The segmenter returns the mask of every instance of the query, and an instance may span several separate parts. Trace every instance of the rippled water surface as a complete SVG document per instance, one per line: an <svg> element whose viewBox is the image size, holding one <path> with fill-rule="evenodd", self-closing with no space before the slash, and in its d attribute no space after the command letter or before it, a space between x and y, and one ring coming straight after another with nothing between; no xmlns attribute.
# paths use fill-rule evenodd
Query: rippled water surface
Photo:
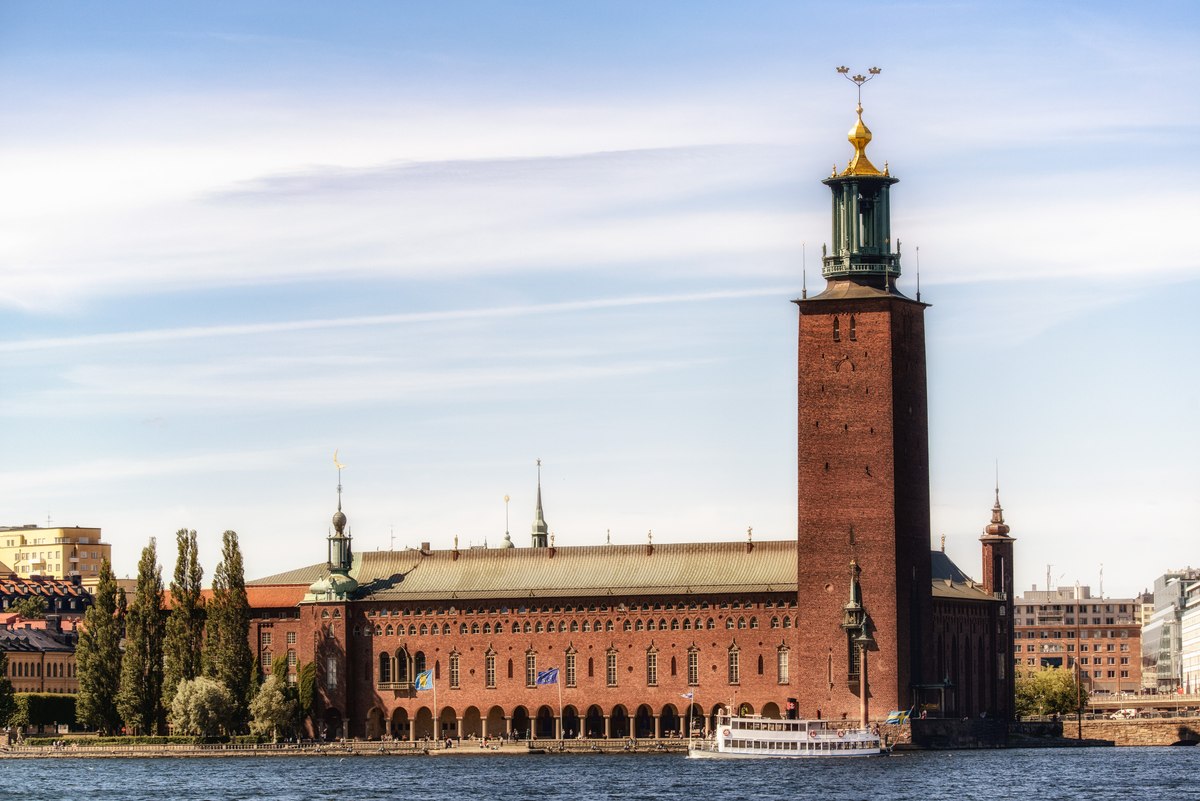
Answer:
<svg viewBox="0 0 1200 801"><path fill-rule="evenodd" d="M687 760L680 755L560 756L310 757L77 760L16 760L0 762L0 799L44 800L127 799L131 801L271 799L371 801L375 799L448 800L528 799L713 800L811 799L821 801L848 799L925 799L929 801L1065 799L1200 799L1200 747L1178 748L1021 750L915 753L873 759L715 762Z"/></svg>

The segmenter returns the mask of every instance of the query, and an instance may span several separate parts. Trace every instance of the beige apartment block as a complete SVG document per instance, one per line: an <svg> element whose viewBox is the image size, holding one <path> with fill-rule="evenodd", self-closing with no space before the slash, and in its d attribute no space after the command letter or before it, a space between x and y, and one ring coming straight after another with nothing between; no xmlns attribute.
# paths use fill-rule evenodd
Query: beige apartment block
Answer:
<svg viewBox="0 0 1200 801"><path fill-rule="evenodd" d="M0 562L10 566L15 575L21 578L41 576L65 579L78 575L85 586L94 585L104 559L111 559L111 545L102 542L100 528L66 527L43 528L33 525L20 526L0 526Z"/></svg>

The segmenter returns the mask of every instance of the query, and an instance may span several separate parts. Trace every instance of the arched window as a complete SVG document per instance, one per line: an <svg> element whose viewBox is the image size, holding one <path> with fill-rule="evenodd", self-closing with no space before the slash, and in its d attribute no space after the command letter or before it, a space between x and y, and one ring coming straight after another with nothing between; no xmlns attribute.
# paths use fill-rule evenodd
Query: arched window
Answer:
<svg viewBox="0 0 1200 801"><path fill-rule="evenodd" d="M725 621L725 628L728 630L732 630L735 626L735 622L732 617L728 617Z"/></svg>
<svg viewBox="0 0 1200 801"><path fill-rule="evenodd" d="M471 624L471 634L477 634L480 632L480 628L479 623L475 622Z"/></svg>
<svg viewBox="0 0 1200 801"><path fill-rule="evenodd" d="M465 623L461 623L459 629L459 633L462 635L466 635L468 632L468 625Z"/></svg>
<svg viewBox="0 0 1200 801"><path fill-rule="evenodd" d="M379 670L378 674L380 683L387 683L391 681L391 660L389 654L385 652L379 655Z"/></svg>
<svg viewBox="0 0 1200 801"><path fill-rule="evenodd" d="M628 632L632 630L632 624L630 620L626 619L627 620L623 621L622 628L623 631Z"/></svg>
<svg viewBox="0 0 1200 801"><path fill-rule="evenodd" d="M790 629L792 626L792 622L790 617L785 616L782 620L784 629Z"/></svg>
<svg viewBox="0 0 1200 801"><path fill-rule="evenodd" d="M675 656L672 656L670 662L670 675L673 677L677 675L677 661Z"/></svg>
<svg viewBox="0 0 1200 801"><path fill-rule="evenodd" d="M491 625L489 622L485 622L482 629L483 634L487 635L492 633L491 629Z"/></svg>
<svg viewBox="0 0 1200 801"><path fill-rule="evenodd" d="M731 646L728 652L728 684L735 685L740 683L740 653L737 646Z"/></svg>
<svg viewBox="0 0 1200 801"><path fill-rule="evenodd" d="M450 628L450 624L446 623L442 627L442 634L446 636L450 634L451 630Z"/></svg>
<svg viewBox="0 0 1200 801"><path fill-rule="evenodd" d="M772 629L776 629L780 628L780 621L778 617L772 617L770 621L770 626Z"/></svg>
<svg viewBox="0 0 1200 801"><path fill-rule="evenodd" d="M670 625L670 630L676 631L680 629L680 623L678 618L672 618Z"/></svg>
<svg viewBox="0 0 1200 801"><path fill-rule="evenodd" d="M711 617L707 619L706 626L707 630L712 630L716 628L716 624L715 619Z"/></svg>
<svg viewBox="0 0 1200 801"><path fill-rule="evenodd" d="M764 660L761 654L757 658L757 671L758 675L764 675Z"/></svg>
<svg viewBox="0 0 1200 801"><path fill-rule="evenodd" d="M531 625L529 621L525 621L523 625L523 633L531 633Z"/></svg>
<svg viewBox="0 0 1200 801"><path fill-rule="evenodd" d="M582 624L582 631L587 632L591 631L591 625L589 621L585 620Z"/></svg>
<svg viewBox="0 0 1200 801"><path fill-rule="evenodd" d="M507 661L507 677L510 681L513 677L514 667L512 658Z"/></svg>
<svg viewBox="0 0 1200 801"><path fill-rule="evenodd" d="M749 621L749 629L759 629L757 618L752 616Z"/></svg>
<svg viewBox="0 0 1200 801"><path fill-rule="evenodd" d="M574 633L579 631L579 626L578 621L572 620L570 623L570 632ZM585 623L586 626L586 620Z"/></svg>
<svg viewBox="0 0 1200 801"><path fill-rule="evenodd" d="M839 318L835 316L833 319L833 341L837 342L841 340L840 331L840 323Z"/></svg>
<svg viewBox="0 0 1200 801"><path fill-rule="evenodd" d="M427 669L426 662L426 658L423 652L419 651L414 656L413 660L414 670L414 675L423 672Z"/></svg>
<svg viewBox="0 0 1200 801"><path fill-rule="evenodd" d="M852 341L856 341L856 323L854 315L851 315L849 322L849 339Z"/></svg>
<svg viewBox="0 0 1200 801"><path fill-rule="evenodd" d="M644 624L642 620L638 619L635 624L635 631L644 631Z"/></svg>
<svg viewBox="0 0 1200 801"><path fill-rule="evenodd" d="M543 633L543 624L541 621L537 621L535 628L535 633Z"/></svg>
<svg viewBox="0 0 1200 801"><path fill-rule="evenodd" d="M740 617L737 622L737 629L744 629L747 627L747 623L746 618Z"/></svg>
<svg viewBox="0 0 1200 801"><path fill-rule="evenodd" d="M605 621L605 631L610 632L614 630L614 621L610 620Z"/></svg>
<svg viewBox="0 0 1200 801"><path fill-rule="evenodd" d="M682 625L683 630L688 631L692 630L692 623L690 619L684 618Z"/></svg>
<svg viewBox="0 0 1200 801"><path fill-rule="evenodd" d="M785 684L789 683L789 666L790 656L788 648L784 646L779 646L777 653L777 666L778 684Z"/></svg>
<svg viewBox="0 0 1200 801"><path fill-rule="evenodd" d="M667 630L667 622L665 618L664 619L660 619L659 624L659 630L663 631Z"/></svg>
<svg viewBox="0 0 1200 801"><path fill-rule="evenodd" d="M452 651L449 656L449 684L452 689L456 689L460 687L460 654L456 651Z"/></svg>
<svg viewBox="0 0 1200 801"><path fill-rule="evenodd" d="M651 631L656 630L656 622L651 618L646 621L646 630Z"/></svg>
<svg viewBox="0 0 1200 801"><path fill-rule="evenodd" d="M388 624L386 628L385 632L387 636L392 636L394 632L393 633L393 628L391 624Z"/></svg>
<svg viewBox="0 0 1200 801"><path fill-rule="evenodd" d="M428 627L425 623L421 623L419 630L420 635L427 635L428 631Z"/></svg>
<svg viewBox="0 0 1200 801"><path fill-rule="evenodd" d="M511 634L520 634L520 624L514 621L511 626Z"/></svg>

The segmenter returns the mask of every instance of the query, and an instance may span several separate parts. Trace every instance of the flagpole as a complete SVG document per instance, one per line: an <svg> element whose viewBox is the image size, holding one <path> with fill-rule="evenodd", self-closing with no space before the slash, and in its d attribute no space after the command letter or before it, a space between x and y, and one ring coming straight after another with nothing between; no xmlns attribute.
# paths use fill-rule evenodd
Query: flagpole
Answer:
<svg viewBox="0 0 1200 801"><path fill-rule="evenodd" d="M565 733L563 729L562 696L562 685L561 681L557 680L559 678L556 674L556 684L558 691L558 731L560 743L564 739Z"/></svg>
<svg viewBox="0 0 1200 801"><path fill-rule="evenodd" d="M430 673L430 682L433 693L433 720L434 735L435 739L440 740L440 717L437 706L436 679L436 669L437 665L435 660L434 668Z"/></svg>

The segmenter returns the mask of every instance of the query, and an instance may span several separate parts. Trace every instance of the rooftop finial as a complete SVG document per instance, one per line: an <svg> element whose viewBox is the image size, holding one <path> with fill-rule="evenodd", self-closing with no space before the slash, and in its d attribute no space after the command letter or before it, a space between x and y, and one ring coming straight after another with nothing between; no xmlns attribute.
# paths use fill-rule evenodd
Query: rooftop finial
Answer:
<svg viewBox="0 0 1200 801"><path fill-rule="evenodd" d="M807 298L806 279L806 243L802 240L802 299Z"/></svg>
<svg viewBox="0 0 1200 801"><path fill-rule="evenodd" d="M548 526L544 518L540 480L541 468L541 461L540 458L536 460L538 479L537 477L537 497L535 511L535 518L532 529L532 543L533 547L547 547L548 543Z"/></svg>
<svg viewBox="0 0 1200 801"><path fill-rule="evenodd" d="M868 68L868 75L856 74L851 77L849 67L839 66L835 70L848 80L855 84L857 88L857 121L848 134L848 139L855 148L855 154L842 175L881 175L878 169L873 166L865 154L865 148L872 138L872 134L863 122L862 117L861 93L862 85L876 77L882 72L881 68L875 67Z"/></svg>
<svg viewBox="0 0 1200 801"><path fill-rule="evenodd" d="M333 462L337 470L338 475L337 494L337 508L340 512L342 508L341 499L342 491L341 472L344 468L346 466L338 461L338 449L336 449L333 458Z"/></svg>

